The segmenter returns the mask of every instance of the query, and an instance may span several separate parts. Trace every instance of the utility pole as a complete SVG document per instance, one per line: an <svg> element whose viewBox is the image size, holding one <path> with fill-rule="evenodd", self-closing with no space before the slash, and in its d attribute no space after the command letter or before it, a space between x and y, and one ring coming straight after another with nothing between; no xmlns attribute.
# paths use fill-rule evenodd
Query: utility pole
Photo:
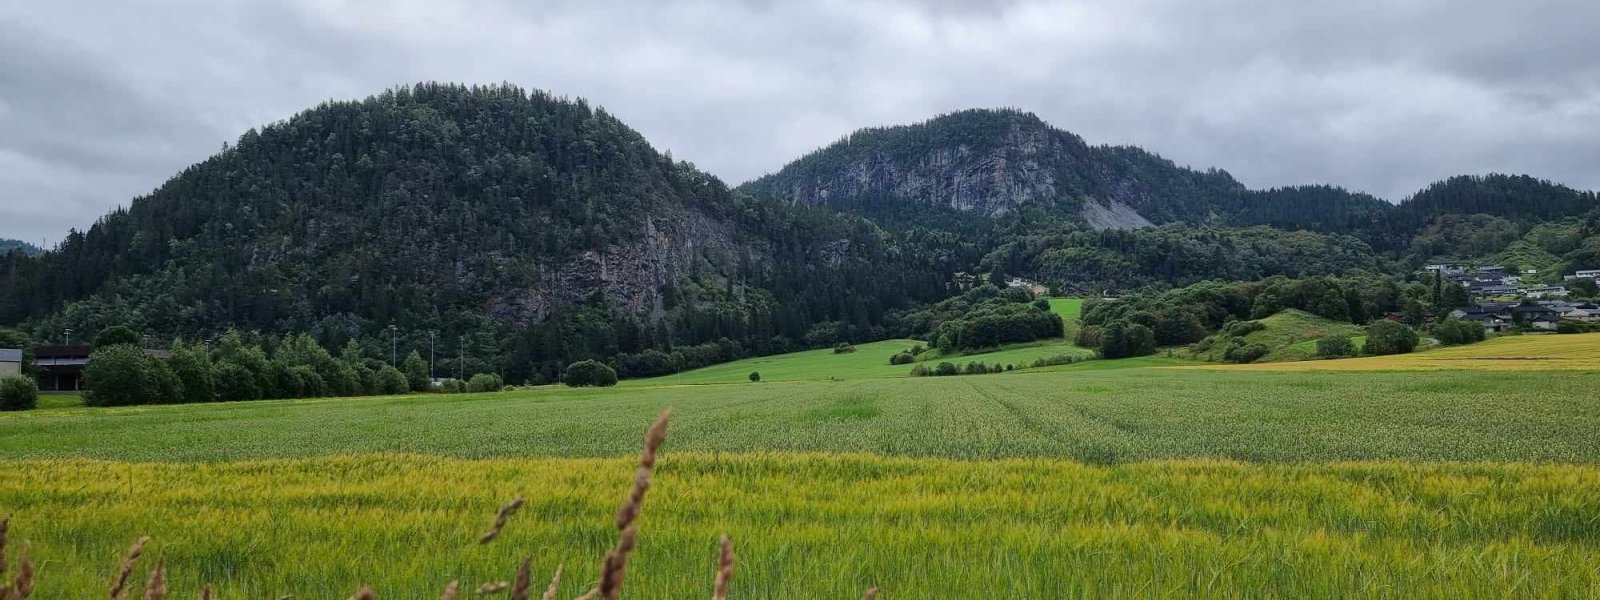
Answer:
<svg viewBox="0 0 1600 600"><path fill-rule="evenodd" d="M458 354L459 363L458 368L458 379L465 381L464 369L465 347L465 335L459 337Z"/></svg>
<svg viewBox="0 0 1600 600"><path fill-rule="evenodd" d="M435 341L436 331L431 330L429 331L430 339L429 373L430 387L435 376Z"/></svg>
<svg viewBox="0 0 1600 600"><path fill-rule="evenodd" d="M391 365L397 367L397 326L392 324L389 328L391 332Z"/></svg>
<svg viewBox="0 0 1600 600"><path fill-rule="evenodd" d="M65 340L64 345L69 346L71 345L71 338L73 331L70 327L64 330Z"/></svg>

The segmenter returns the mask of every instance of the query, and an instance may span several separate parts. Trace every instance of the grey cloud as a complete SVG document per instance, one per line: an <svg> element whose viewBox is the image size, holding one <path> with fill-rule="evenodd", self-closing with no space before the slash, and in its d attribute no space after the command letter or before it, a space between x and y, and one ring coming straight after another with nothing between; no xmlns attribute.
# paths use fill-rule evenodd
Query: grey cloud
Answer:
<svg viewBox="0 0 1600 600"><path fill-rule="evenodd" d="M1257 0L992 1L988 2L687 0L658 2L355 0L173 2L64 0L0 6L0 236L54 239L157 185L244 131L328 100L366 96L396 84L427 80L517 84L590 99L641 130L657 146L737 184L858 128L919 121L938 113L972 107L1011 106L1026 109L1095 143L1136 144L1193 167L1224 167L1252 187L1329 182L1398 200L1426 183L1457 173L1524 172L1587 188L1600 187L1600 76L1599 3L1555 0L1522 2L1419 0L1292 3Z"/></svg>

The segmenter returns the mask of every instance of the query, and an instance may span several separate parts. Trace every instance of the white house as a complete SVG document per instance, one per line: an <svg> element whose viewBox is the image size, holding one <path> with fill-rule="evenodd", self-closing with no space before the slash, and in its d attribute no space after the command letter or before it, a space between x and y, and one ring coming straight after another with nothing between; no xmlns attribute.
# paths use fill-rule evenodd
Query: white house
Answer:
<svg viewBox="0 0 1600 600"><path fill-rule="evenodd" d="M23 358L23 351L20 349L8 349L0 348L0 377L17 376L21 374L21 369Z"/></svg>
<svg viewBox="0 0 1600 600"><path fill-rule="evenodd" d="M1600 278L1600 270L1579 270L1574 274L1579 278L1589 278L1593 279Z"/></svg>

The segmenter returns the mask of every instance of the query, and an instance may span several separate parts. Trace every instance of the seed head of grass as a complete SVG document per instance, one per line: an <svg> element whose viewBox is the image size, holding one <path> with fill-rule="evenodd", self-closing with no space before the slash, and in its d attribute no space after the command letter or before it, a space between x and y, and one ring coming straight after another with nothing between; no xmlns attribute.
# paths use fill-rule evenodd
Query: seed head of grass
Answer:
<svg viewBox="0 0 1600 600"><path fill-rule="evenodd" d="M475 590L476 595L488 595L497 594L509 589L510 584L502 581L500 582L491 582L485 583Z"/></svg>
<svg viewBox="0 0 1600 600"><path fill-rule="evenodd" d="M727 600L728 588L733 577L734 563L733 544L727 534L721 537L719 562L714 587L714 600Z"/></svg>
<svg viewBox="0 0 1600 600"><path fill-rule="evenodd" d="M501 507L494 522L489 530L480 537L479 544L486 544L492 541L498 537L507 523L509 519L526 501L524 497L519 496L510 502Z"/></svg>
<svg viewBox="0 0 1600 600"><path fill-rule="evenodd" d="M563 569L559 564L548 587L541 600L555 600L558 590Z"/></svg>
<svg viewBox="0 0 1600 600"><path fill-rule="evenodd" d="M164 557L158 557L156 565L152 571L145 587L144 600L162 600L165 596L167 592L165 578Z"/></svg>
<svg viewBox="0 0 1600 600"><path fill-rule="evenodd" d="M114 600L121 600L124 596L127 584L137 561L143 551L144 547L150 540L149 536L139 536L132 545L127 554L120 564L118 572L113 579L109 588L109 599Z"/></svg>

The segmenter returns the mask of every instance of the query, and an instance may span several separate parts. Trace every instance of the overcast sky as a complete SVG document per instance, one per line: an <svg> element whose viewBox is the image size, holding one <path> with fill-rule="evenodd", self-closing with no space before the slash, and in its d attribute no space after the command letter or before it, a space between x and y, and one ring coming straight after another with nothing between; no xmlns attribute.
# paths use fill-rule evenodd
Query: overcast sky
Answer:
<svg viewBox="0 0 1600 600"><path fill-rule="evenodd" d="M938 2L855 0L771 3L746 0L665 1L407 0L295 1L8 0L0 3L0 236L54 242L214 152L250 127L282 119L323 100L363 98L395 84L429 80L474 83L510 82L592 100L641 131L656 145L736 185L860 127L912 122L961 108L1009 106L1025 109L1094 143L1136 144L1193 167L1222 167L1252 187L1329 182L1397 201L1429 182L1460 173L1522 172L1593 190L1600 183L1600 1L1346 0L1340 3L1269 0L1158 0Z"/></svg>

